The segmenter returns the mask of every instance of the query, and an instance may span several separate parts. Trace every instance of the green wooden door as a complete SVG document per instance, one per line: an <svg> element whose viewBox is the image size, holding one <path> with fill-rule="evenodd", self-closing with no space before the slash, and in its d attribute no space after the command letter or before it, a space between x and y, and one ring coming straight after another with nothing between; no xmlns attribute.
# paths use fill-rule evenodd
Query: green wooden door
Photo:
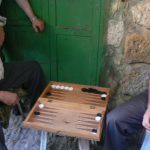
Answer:
<svg viewBox="0 0 150 150"><path fill-rule="evenodd" d="M4 12L8 18L7 35L7 47L9 56L14 60L27 60L34 59L40 62L46 74L48 79L60 81L80 83L87 84L98 84L101 69L103 65L103 42L102 38L103 20L102 11L104 8L104 0L43 0L45 1L37 0L30 0L33 7L38 16L44 19L46 23L46 29L44 33L40 34L34 33L30 24L26 16L21 11L17 6L13 0L5 0L4 5L3 3Z"/></svg>
<svg viewBox="0 0 150 150"><path fill-rule="evenodd" d="M98 64L98 59L99 43L100 17L100 10L101 4L100 0L50 0L49 3L50 8L49 9L50 13L51 33L51 50L52 50L51 54L52 58L51 57L52 63L51 72L52 78L60 81L79 82L77 83L96 84L97 82L97 74Z"/></svg>

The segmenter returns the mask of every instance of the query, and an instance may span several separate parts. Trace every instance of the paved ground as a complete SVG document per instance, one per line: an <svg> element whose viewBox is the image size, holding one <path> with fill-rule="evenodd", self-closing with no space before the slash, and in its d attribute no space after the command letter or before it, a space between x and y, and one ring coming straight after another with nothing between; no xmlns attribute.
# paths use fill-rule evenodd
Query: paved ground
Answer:
<svg viewBox="0 0 150 150"><path fill-rule="evenodd" d="M22 126L22 119L20 116L16 116L12 114L10 119L9 126L6 130L4 129L5 138L6 140L6 144L8 148L8 150L39 150L40 144L40 132L36 130L32 129L27 129ZM77 139L73 138L69 138L55 135L49 135L47 147L47 150L78 150L77 143Z"/></svg>
<svg viewBox="0 0 150 150"><path fill-rule="evenodd" d="M16 115L11 115L9 126L6 130L4 130L6 142L6 144L8 148L8 150L39 150L40 136L40 132L36 130L32 129L27 129L22 127L22 121L21 117L15 116Z"/></svg>
<svg viewBox="0 0 150 150"><path fill-rule="evenodd" d="M27 129L22 126L22 121L21 117L13 115L11 115L9 126L6 130L4 130L6 142L6 144L8 148L8 150L39 150L40 142L40 131L39 131L32 129ZM47 150L78 150L77 139L75 138L71 138L63 136L58 136L53 134L49 134L48 142L47 146ZM137 141L134 141L128 150L138 150L138 148L134 146L137 145ZM102 150L101 144L97 146L93 145L91 146L91 150Z"/></svg>

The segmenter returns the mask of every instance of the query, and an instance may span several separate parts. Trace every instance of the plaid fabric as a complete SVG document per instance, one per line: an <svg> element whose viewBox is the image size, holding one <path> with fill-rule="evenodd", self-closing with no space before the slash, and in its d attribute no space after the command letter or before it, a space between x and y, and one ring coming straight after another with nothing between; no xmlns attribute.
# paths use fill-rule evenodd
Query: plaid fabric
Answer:
<svg viewBox="0 0 150 150"><path fill-rule="evenodd" d="M0 122L3 128L7 128L9 124L10 114L13 107L12 107L0 102ZM17 94L20 98L20 104L21 102L24 106L24 97L28 94L26 92L21 89L18 89L14 90L9 90L12 91L16 93L17 93Z"/></svg>
<svg viewBox="0 0 150 150"><path fill-rule="evenodd" d="M9 124L10 113L12 108L12 107L9 106L2 103L0 103L0 122L3 128L7 128Z"/></svg>

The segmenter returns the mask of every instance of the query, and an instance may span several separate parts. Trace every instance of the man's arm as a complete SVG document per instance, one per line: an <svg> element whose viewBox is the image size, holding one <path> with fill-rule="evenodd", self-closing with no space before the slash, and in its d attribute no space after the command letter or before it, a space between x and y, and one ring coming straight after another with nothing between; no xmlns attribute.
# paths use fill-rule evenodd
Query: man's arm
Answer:
<svg viewBox="0 0 150 150"><path fill-rule="evenodd" d="M44 29L44 23L41 19L37 18L32 9L28 1L29 0L16 0L17 3L23 10L29 18L32 23L32 25L34 29L36 32L41 31L45 30Z"/></svg>
<svg viewBox="0 0 150 150"><path fill-rule="evenodd" d="M19 98L17 94L15 93L10 92L6 91L0 91L0 102L2 102L6 104L7 105L13 106L17 104L19 102Z"/></svg>
<svg viewBox="0 0 150 150"><path fill-rule="evenodd" d="M147 109L143 117L143 122L142 123L144 127L145 127L148 132L150 132L150 80L149 82L148 95L148 100Z"/></svg>

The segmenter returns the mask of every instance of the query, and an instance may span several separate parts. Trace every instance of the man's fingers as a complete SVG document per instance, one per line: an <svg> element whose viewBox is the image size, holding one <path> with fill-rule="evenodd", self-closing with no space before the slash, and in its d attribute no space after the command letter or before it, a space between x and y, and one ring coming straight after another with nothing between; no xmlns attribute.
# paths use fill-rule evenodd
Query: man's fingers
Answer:
<svg viewBox="0 0 150 150"><path fill-rule="evenodd" d="M14 101L12 104L14 107L17 103L17 101Z"/></svg>
<svg viewBox="0 0 150 150"><path fill-rule="evenodd" d="M33 21L32 23L33 29L34 27L35 32L42 32L44 29L44 22L39 19L37 19Z"/></svg>
<svg viewBox="0 0 150 150"><path fill-rule="evenodd" d="M35 32L39 32L38 28L35 26L33 26L33 27L35 31Z"/></svg>
<svg viewBox="0 0 150 150"><path fill-rule="evenodd" d="M16 95L15 95L13 103L13 107L14 106L19 102L19 97Z"/></svg>
<svg viewBox="0 0 150 150"><path fill-rule="evenodd" d="M150 119L148 117L144 117L143 123L142 123L144 127L148 130L150 130Z"/></svg>

